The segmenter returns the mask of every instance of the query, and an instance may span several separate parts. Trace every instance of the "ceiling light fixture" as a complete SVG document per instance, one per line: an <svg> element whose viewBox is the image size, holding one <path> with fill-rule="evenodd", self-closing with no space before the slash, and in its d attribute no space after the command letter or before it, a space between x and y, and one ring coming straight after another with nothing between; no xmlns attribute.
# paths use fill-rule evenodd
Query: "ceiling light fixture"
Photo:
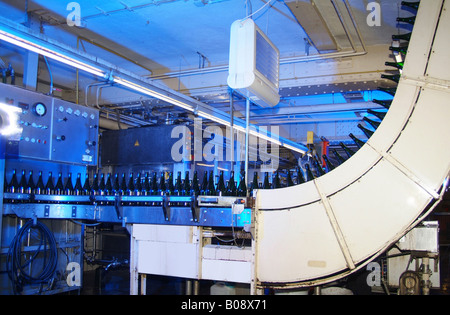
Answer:
<svg viewBox="0 0 450 315"><path fill-rule="evenodd" d="M0 31L0 39L15 45L58 61L70 66L80 69L97 76L103 77L105 76L105 72L97 68L69 57L63 55L53 51L44 47L31 42L24 39L8 33L4 31Z"/></svg>
<svg viewBox="0 0 450 315"><path fill-rule="evenodd" d="M131 89L149 96L154 97L187 110L193 112L194 108L191 106L175 99L171 97L152 90L147 88L143 86L121 78L116 76L113 78L113 82L122 85Z"/></svg>
<svg viewBox="0 0 450 315"><path fill-rule="evenodd" d="M44 44L36 43L46 39L39 38L37 34L33 35L28 29L24 29L21 25L11 26L12 22L4 19L0 19L0 40L2 40L36 53L60 62L67 65L87 72L98 77L106 78L111 75L111 70L106 71L87 63L74 58L78 52L71 52L70 48L66 48L69 53L73 55L72 57L67 56L62 48L62 53L46 47ZM145 84L136 83L118 76L112 76L113 82L138 92L167 102L176 106L195 113L201 117L205 118L220 124L231 127L230 121L199 110L199 106L195 104L191 105L182 100L179 100L169 95L164 94L164 89L161 89L162 93L146 87ZM291 145L285 144L285 139L277 139L264 134L260 133L253 129L249 129L249 133L253 135L273 143L284 146L294 151L301 153L306 153L305 147L301 145L293 143ZM234 128L245 133L247 128L237 124L238 119L235 120ZM18 32L19 35L24 34L24 38L14 34ZM58 47L54 42L48 45ZM85 59L89 61L88 55ZM36 37L37 42L33 42ZM122 71L115 69L119 73ZM98 59L93 58L98 62ZM255 129L255 126L250 127Z"/></svg>

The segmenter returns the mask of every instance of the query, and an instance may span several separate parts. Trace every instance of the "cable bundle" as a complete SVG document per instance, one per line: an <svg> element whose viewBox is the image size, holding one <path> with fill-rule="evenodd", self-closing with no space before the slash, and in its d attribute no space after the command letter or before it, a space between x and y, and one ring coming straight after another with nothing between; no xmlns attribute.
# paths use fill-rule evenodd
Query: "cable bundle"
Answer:
<svg viewBox="0 0 450 315"><path fill-rule="evenodd" d="M55 238L51 231L42 223L38 221L34 222L30 220L20 229L12 241L7 256L7 267L9 277L12 283L13 289L15 294L22 292L24 285L29 284L42 284L48 282L53 276L56 270L58 262L57 247ZM24 251L23 241L27 241L28 232L34 236L36 233L37 244L31 244L29 245L37 248L31 251Z"/></svg>

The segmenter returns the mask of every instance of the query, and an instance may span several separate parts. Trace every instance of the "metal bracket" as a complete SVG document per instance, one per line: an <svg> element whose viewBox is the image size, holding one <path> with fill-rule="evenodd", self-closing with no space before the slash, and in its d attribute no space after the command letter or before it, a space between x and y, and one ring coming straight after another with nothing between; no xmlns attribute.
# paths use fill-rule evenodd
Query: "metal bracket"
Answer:
<svg viewBox="0 0 450 315"><path fill-rule="evenodd" d="M198 219L197 214L195 201L196 199L195 197L191 197L190 207L191 209L192 219L194 222L198 222Z"/></svg>
<svg viewBox="0 0 450 315"><path fill-rule="evenodd" d="M114 201L114 206L117 216L118 220L121 221L123 216L123 209L121 205L121 197L120 195L116 195Z"/></svg>
<svg viewBox="0 0 450 315"><path fill-rule="evenodd" d="M166 221L169 221L169 212L168 199L166 195L164 195L162 199L162 201L161 205L164 215Z"/></svg>

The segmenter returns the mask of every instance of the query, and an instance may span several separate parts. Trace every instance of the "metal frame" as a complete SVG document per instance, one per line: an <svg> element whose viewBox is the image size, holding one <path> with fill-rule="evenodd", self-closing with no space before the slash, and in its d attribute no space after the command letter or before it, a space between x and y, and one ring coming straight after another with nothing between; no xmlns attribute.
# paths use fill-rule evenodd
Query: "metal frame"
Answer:
<svg viewBox="0 0 450 315"><path fill-rule="evenodd" d="M447 136L450 131L446 118L450 115L448 103L450 81L448 63L442 62L448 54L448 42L443 32L449 20L449 1L422 0L416 21L403 74L390 110L377 131L361 150L339 168L313 181L300 186L271 191L257 191L255 218L256 265L254 293L264 287L281 288L297 288L322 284L342 278L362 268L415 226L439 203L448 184L450 153L449 148L436 145L429 146L427 151L419 154L417 144L429 140L436 141ZM274 249L279 254L273 255Z"/></svg>

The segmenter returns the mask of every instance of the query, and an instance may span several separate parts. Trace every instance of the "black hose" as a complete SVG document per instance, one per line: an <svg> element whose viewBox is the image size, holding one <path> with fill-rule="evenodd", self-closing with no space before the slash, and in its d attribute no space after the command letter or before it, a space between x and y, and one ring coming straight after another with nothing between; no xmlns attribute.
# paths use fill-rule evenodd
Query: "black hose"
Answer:
<svg viewBox="0 0 450 315"><path fill-rule="evenodd" d="M7 268L9 277L12 283L14 293L17 294L22 292L25 285L34 285L47 283L54 276L58 262L58 258L56 241L52 232L42 223L38 221L34 222L31 220L24 224L15 236L10 245L7 257ZM24 251L23 240L27 241L28 232L32 233L37 230L38 243L29 245L37 248L34 250Z"/></svg>

